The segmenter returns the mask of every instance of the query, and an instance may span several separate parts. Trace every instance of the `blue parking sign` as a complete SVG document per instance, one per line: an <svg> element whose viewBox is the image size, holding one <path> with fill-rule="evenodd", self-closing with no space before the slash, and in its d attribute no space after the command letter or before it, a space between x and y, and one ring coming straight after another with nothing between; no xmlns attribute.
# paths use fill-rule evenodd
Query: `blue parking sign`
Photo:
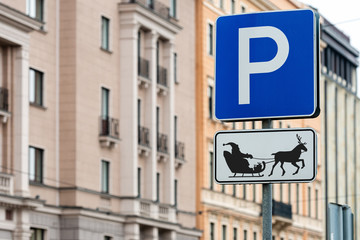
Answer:
<svg viewBox="0 0 360 240"><path fill-rule="evenodd" d="M263 12L219 17L216 23L216 62L215 85L215 115L217 119L224 121L274 119L299 118L317 117L320 113L319 104L319 26L318 15L311 10L292 10L288 11Z"/></svg>

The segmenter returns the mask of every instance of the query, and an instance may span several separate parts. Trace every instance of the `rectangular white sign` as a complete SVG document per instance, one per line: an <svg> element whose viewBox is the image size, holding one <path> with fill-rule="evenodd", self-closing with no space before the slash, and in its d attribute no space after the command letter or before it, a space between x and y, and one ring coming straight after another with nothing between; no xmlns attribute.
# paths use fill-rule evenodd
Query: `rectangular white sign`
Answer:
<svg viewBox="0 0 360 240"><path fill-rule="evenodd" d="M317 136L315 131L310 128L301 128L296 129L271 129L232 131L220 131L215 134L214 139L215 166L214 171L215 181L220 184L273 183L288 182L286 183L299 182L310 182L315 179L317 171Z"/></svg>

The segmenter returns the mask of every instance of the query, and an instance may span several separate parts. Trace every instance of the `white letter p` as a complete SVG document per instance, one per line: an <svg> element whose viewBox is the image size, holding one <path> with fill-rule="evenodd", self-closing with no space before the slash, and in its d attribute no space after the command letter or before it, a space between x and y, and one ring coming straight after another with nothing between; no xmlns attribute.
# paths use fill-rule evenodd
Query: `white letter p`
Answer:
<svg viewBox="0 0 360 240"><path fill-rule="evenodd" d="M288 56L289 50L289 44L287 39L284 33L280 29L270 26L261 27L239 28L239 104L250 104L250 74L257 73L267 73L272 72L280 68L285 62ZM250 39L253 38L266 38L266 37L274 40L278 47L277 55L272 59L268 61L262 62L250 62Z"/></svg>

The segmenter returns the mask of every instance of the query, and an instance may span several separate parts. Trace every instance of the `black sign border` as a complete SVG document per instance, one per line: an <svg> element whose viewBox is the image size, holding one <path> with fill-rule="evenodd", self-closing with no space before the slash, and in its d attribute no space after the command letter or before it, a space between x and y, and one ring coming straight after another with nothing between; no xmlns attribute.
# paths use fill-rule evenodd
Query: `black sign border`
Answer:
<svg viewBox="0 0 360 240"><path fill-rule="evenodd" d="M214 179L216 183L223 185L246 184L252 184L275 183L308 183L314 181L316 177L317 173L317 135L316 131L312 128L293 128L289 129L262 129L242 130L238 130L220 131L216 132L214 136ZM314 169L313 170L313 177L309 179L299 179L283 180L285 179L278 180L274 180L264 181L260 180L248 181L219 181L216 179L217 167L216 169L217 155L217 150L216 152L217 144L217 136L220 134L231 134L238 133L269 132L298 132L301 131L311 131L313 134L314 151L313 162Z"/></svg>

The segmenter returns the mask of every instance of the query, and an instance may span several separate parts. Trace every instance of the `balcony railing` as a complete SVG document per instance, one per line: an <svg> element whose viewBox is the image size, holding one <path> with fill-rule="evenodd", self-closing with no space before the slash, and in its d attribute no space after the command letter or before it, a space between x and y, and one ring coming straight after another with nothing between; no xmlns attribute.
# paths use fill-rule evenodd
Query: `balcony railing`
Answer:
<svg viewBox="0 0 360 240"><path fill-rule="evenodd" d="M175 144L175 158L183 160L185 160L185 144L182 142L180 142L176 141Z"/></svg>
<svg viewBox="0 0 360 240"><path fill-rule="evenodd" d="M164 4L156 0L123 0L120 2L125 3L135 3L149 10L157 15L162 18L173 23L176 23L176 21L170 14L170 8Z"/></svg>
<svg viewBox="0 0 360 240"><path fill-rule="evenodd" d="M9 194L11 195L13 191L13 176L5 173L0 173L0 193L3 194Z"/></svg>
<svg viewBox="0 0 360 240"><path fill-rule="evenodd" d="M167 87L167 69L161 66L157 66L157 83L165 87Z"/></svg>
<svg viewBox="0 0 360 240"><path fill-rule="evenodd" d="M119 139L119 120L108 116L101 116L100 119L100 136L113 137L111 138Z"/></svg>
<svg viewBox="0 0 360 240"><path fill-rule="evenodd" d="M8 89L1 87L0 88L0 110L5 111L7 112L8 110Z"/></svg>
<svg viewBox="0 0 360 240"><path fill-rule="evenodd" d="M166 153L167 155L168 151L168 139L167 135L159 133L157 135L157 151L162 153Z"/></svg>
<svg viewBox="0 0 360 240"><path fill-rule="evenodd" d="M149 79L149 61L146 59L139 57L138 58L138 75L145 78Z"/></svg>
<svg viewBox="0 0 360 240"><path fill-rule="evenodd" d="M150 147L149 133L149 129L145 127L139 126L138 127L138 144L146 147Z"/></svg>
<svg viewBox="0 0 360 240"><path fill-rule="evenodd" d="M285 204L287 203L280 202L273 200L272 201L272 215L275 216L279 216L288 219L292 219L292 206L289 204Z"/></svg>

